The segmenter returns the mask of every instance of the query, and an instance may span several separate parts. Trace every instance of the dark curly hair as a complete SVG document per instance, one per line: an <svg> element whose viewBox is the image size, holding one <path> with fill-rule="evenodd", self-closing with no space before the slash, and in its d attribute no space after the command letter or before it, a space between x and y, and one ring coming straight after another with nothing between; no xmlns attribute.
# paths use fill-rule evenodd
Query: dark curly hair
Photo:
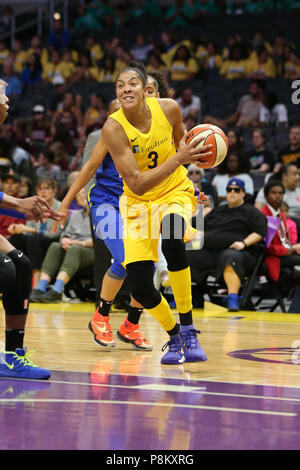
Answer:
<svg viewBox="0 0 300 470"><path fill-rule="evenodd" d="M166 79L162 73L158 71L149 71L147 75L148 77L152 77L155 81L157 86L157 89L160 95L160 98L169 98L171 97L168 83Z"/></svg>

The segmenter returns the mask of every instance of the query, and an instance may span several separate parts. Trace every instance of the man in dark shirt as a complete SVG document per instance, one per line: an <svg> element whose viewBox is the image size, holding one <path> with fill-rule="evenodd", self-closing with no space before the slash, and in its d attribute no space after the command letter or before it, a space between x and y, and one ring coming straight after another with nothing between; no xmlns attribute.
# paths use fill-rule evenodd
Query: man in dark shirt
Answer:
<svg viewBox="0 0 300 470"><path fill-rule="evenodd" d="M283 147L279 153L278 163L275 164L274 171L275 173L281 169L281 165L286 165L290 163L296 163L299 168L300 164L300 124L290 127L289 138L290 144L284 147Z"/></svg>
<svg viewBox="0 0 300 470"><path fill-rule="evenodd" d="M227 193L226 197L228 205L218 206L206 215L204 221L204 245L202 250L194 251L187 251L191 268L192 280L199 284L203 284L204 280L203 273L209 270L216 270L216 278L223 277L228 290L228 311L239 311L238 293L245 274L251 272L256 262L256 244L265 237L267 230L267 218L252 205L244 202L245 194L245 184L241 179L234 177L228 181L226 189Z"/></svg>

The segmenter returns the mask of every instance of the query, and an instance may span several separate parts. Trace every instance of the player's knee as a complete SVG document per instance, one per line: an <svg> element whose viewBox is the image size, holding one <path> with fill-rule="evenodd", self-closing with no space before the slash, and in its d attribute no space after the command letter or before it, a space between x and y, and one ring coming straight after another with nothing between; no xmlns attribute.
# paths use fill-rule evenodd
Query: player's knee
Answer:
<svg viewBox="0 0 300 470"><path fill-rule="evenodd" d="M12 288L15 285L16 281L16 269L14 264L7 256L5 257L4 257L0 267L0 284L1 292L3 292L7 290Z"/></svg>
<svg viewBox="0 0 300 470"><path fill-rule="evenodd" d="M30 260L28 258L22 251L18 250L14 250L7 254L12 260L15 266L17 274L17 276L21 276L23 280L30 278L31 279L32 272L32 268Z"/></svg>
<svg viewBox="0 0 300 470"><path fill-rule="evenodd" d="M126 270L122 265L122 264L117 262L113 262L108 271L108 275L113 278L116 279L121 279L119 280L125 279L127 275L127 271Z"/></svg>
<svg viewBox="0 0 300 470"><path fill-rule="evenodd" d="M137 301L146 308L153 308L159 304L161 300L160 294L155 288L153 280L153 262L141 262L131 263L127 265L127 272L130 288L131 293L134 298Z"/></svg>
<svg viewBox="0 0 300 470"><path fill-rule="evenodd" d="M189 265L185 250L185 246L183 240L169 239L162 239L162 251L167 261L169 271L178 271L187 268Z"/></svg>
<svg viewBox="0 0 300 470"><path fill-rule="evenodd" d="M131 290L131 293L135 300L139 302L144 308L146 308L150 309L155 307L159 304L161 300L161 296L159 292L155 289L154 285L150 286L146 286L141 283L139 285L135 285Z"/></svg>

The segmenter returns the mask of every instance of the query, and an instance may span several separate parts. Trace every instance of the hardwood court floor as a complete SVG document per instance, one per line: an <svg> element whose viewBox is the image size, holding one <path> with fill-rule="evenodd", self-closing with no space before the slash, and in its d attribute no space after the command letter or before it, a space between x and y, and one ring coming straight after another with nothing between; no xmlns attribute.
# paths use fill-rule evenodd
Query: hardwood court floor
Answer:
<svg viewBox="0 0 300 470"><path fill-rule="evenodd" d="M207 362L186 364L178 366L164 366L160 364L161 348L168 338L148 313L143 314L140 328L155 348L150 352L134 351L132 347L117 340L117 347L108 351L94 343L87 326L94 311L94 304L32 304L26 330L26 345L35 352L34 363L53 371L49 382L0 379L0 449L104 449L108 450L155 449L177 450L204 449L299 449L300 414L300 315L292 314L249 312L230 313L225 309L206 302L205 309L194 311L195 326L201 330L200 341L208 357ZM111 324L115 332L125 317L124 312L112 311ZM0 341L4 340L2 315Z"/></svg>

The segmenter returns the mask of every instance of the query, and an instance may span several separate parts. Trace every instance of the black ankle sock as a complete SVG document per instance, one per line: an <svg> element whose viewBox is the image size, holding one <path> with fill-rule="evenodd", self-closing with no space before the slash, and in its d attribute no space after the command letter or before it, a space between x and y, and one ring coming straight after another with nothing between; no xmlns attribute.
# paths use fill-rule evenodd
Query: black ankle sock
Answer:
<svg viewBox="0 0 300 470"><path fill-rule="evenodd" d="M6 329L5 332L5 350L8 351L14 351L18 348L22 349L23 348L23 344L25 331L24 329L18 329L12 330Z"/></svg>
<svg viewBox="0 0 300 470"><path fill-rule="evenodd" d="M110 311L111 305L112 305L114 301L107 301L103 299L100 297L99 303L98 306L98 311L101 315L106 316L108 316Z"/></svg>
<svg viewBox="0 0 300 470"><path fill-rule="evenodd" d="M128 309L128 313L127 318L129 322L137 325L143 312L143 308L134 307L130 305Z"/></svg>
<svg viewBox="0 0 300 470"><path fill-rule="evenodd" d="M183 313L179 313L180 323L183 326L189 326L193 324L192 311L189 311L189 312L182 314Z"/></svg>
<svg viewBox="0 0 300 470"><path fill-rule="evenodd" d="M166 332L168 333L170 337L173 336L178 335L180 330L180 328L179 324L176 323L175 327L171 330Z"/></svg>

